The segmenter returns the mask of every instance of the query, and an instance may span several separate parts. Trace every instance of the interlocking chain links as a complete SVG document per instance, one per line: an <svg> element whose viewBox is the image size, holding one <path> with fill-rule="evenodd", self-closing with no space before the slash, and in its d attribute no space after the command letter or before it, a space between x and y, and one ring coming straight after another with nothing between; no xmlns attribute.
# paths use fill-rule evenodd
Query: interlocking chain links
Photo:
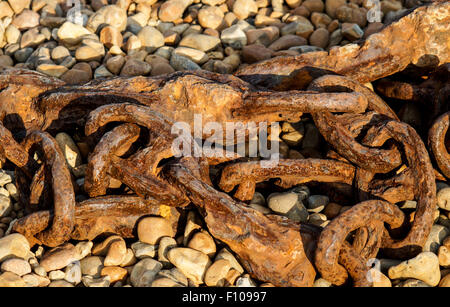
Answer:
<svg viewBox="0 0 450 307"><path fill-rule="evenodd" d="M391 178L375 179L376 173L371 171L360 168L356 168L355 185L359 194L360 201L365 200L371 197L377 197L393 203L414 199L414 174L411 168L406 168L401 166ZM361 142L367 146L374 147L382 146L392 137L387 133L383 133L383 130L377 130L375 126L371 126ZM381 118L372 125L380 124L388 119L381 115Z"/></svg>
<svg viewBox="0 0 450 307"><path fill-rule="evenodd" d="M341 223L335 222L326 226L319 240L316 256L316 265L324 278L338 284L343 284L347 278L347 269L355 281L355 285L368 285L360 268L368 268L362 261L368 259L369 254L367 250L377 251L381 246L387 254L399 258L412 257L420 251L431 230L435 187L433 169L423 142L413 128L396 120L397 116L392 116L392 112L381 99L377 99L374 93L370 92L368 99L370 109L382 112L381 116L373 112L369 112L363 115L355 114L334 115L330 112L312 114L317 126L327 141L346 159L357 165L355 181L362 199L367 199L376 196L392 202L396 202L411 199L416 199L418 203L416 216L409 232L405 238L401 240L391 239L388 232L375 216L365 224L361 224L355 238L356 244L352 252L346 244L336 249L336 236L341 234L338 229L333 229L334 225L346 225L347 221L341 220L349 217L358 220L357 208L338 219ZM336 91L338 86L354 89L354 85L339 76L324 76L315 80L310 84L309 89L318 90L331 90ZM374 179L377 173L390 173L400 166L402 162L398 148L402 148L409 166L405 169L401 168L397 170L397 175L389 179ZM371 164L364 161L364 157L369 160L374 158L367 153L374 153L378 150L383 150L388 160L377 160ZM377 149L391 140L395 141L397 145L388 149ZM361 245L365 240L370 248L364 251ZM364 239L370 229L372 234L371 240ZM397 221L397 228L406 221L402 218ZM363 136L361 143L356 142L355 138ZM345 264L345 268L339 267L339 263ZM329 255L334 255L330 261ZM340 251L341 258L337 258ZM397 157L391 155L395 152Z"/></svg>
<svg viewBox="0 0 450 307"><path fill-rule="evenodd" d="M95 148L89 159L88 165L85 178L85 189L88 193L90 197L94 197L106 194L106 191L110 183L110 178L108 172L113 154L119 157L128 151L133 143L139 138L140 128L134 124L126 123L116 127L111 131L106 133L101 139Z"/></svg>
<svg viewBox="0 0 450 307"><path fill-rule="evenodd" d="M106 148L114 151L110 157L102 156L101 149L109 140L106 134L97 152L99 160L111 158L111 168L106 172L109 176L120 179L141 197L161 202L166 195L171 199L181 197L191 201L205 213L207 223L212 234L229 245L239 256L248 270L260 280L270 281L278 285L311 285L315 274L308 256L317 240L312 229L294 224L281 218L265 216L216 190L207 177L210 161L206 161L198 169L181 161L170 163L168 175L175 184L164 181L166 174L160 171L159 163L166 155L171 138L168 134L171 119L167 120L153 109L135 104L122 103L102 107L92 112L86 127L86 134L90 135L109 122L123 122L134 123L149 130L155 129L163 133L160 143L145 144L137 153L128 158L120 159L121 145ZM267 111L276 113L273 107L299 105L303 111L322 112L319 116L329 116L333 121L321 121L324 127L339 125L339 133L345 135L343 142L336 138L335 142L351 149L354 144L358 148L349 154L346 150L339 152L347 162L341 162L345 173L338 174L332 169L338 162L322 162L330 168L315 172L314 168L321 161L281 161L280 168L271 169L274 173L265 173L256 167L250 167L247 176L238 189L237 198L246 199L254 192L254 186L261 176L268 178L280 178L279 185L286 188L312 175L318 180L330 175L333 181L349 181L356 168L347 161L358 165L358 170L370 172L367 191L370 197L376 193L377 172L387 173L394 171L403 163L400 148L405 152L409 167L401 174L406 178L415 173L430 179L435 179L422 169L430 163L424 160L422 166L419 161L424 153L422 148L414 151L420 138L409 130L408 126L379 116L381 111L388 117L394 117L392 112L376 95L352 81L339 76L324 76L313 82L312 87L316 87L315 96L323 98L334 105L333 111L354 113L335 116L322 108L315 108L321 99L316 99L313 105L303 104L312 93L306 94L298 91L294 93L298 100L288 101L289 93L270 93L271 99ZM426 194L434 189L427 181L418 183L421 193L407 196L418 200L418 213L411 232L404 241L393 241L383 226L384 220L374 218L358 226L352 246L343 239L337 262L354 279L356 285L366 285L366 260L375 255L380 247L397 253L405 244L421 246L430 226L430 198ZM133 215L146 214L146 210L129 211L129 205L121 207L114 201L93 201L82 208L89 208L90 215L83 215L78 207L72 209L74 230L70 236L78 238L89 237L102 231L95 225L95 215L104 210ZM123 215L111 213L111 224L107 224L107 218L99 220L102 228L127 235L132 227L132 219L125 219ZM28 224L40 236L46 232L51 220L58 221L58 214L44 213L39 212L23 219L36 224ZM42 167L34 175L30 198L38 199L43 192L41 183L49 178ZM265 91L261 96L251 96L246 101L259 106L267 96ZM353 93L339 93L331 95L322 91L349 88ZM374 163L365 165L364 170L359 163L371 158L370 153L379 159ZM17 222L17 229L27 231L27 223ZM371 127L363 140L357 141L359 135L366 132L366 127ZM312 166L309 174L300 168L308 165ZM234 183L239 176L230 175L230 182ZM101 164L92 163L98 170L102 171ZM399 186L406 184L395 177L394 182L399 182ZM248 167L252 164L241 164L235 168ZM53 193L58 193L59 187L53 185ZM425 225L423 232L418 231L421 223ZM356 114L367 109L372 110L364 114ZM382 189L384 182L378 180L378 184ZM381 148L391 140L396 142ZM352 100L340 102L348 97ZM406 136L396 136L397 132ZM353 159L348 159L348 155L353 155ZM366 150L370 155L364 156ZM387 157L378 158L381 154ZM160 187L165 184L166 189Z"/></svg>
<svg viewBox="0 0 450 307"><path fill-rule="evenodd" d="M134 237L134 231L136 223L143 215L159 215L163 214L163 210L167 213L166 209L162 209L159 200L145 200L141 197L130 195L119 195L117 196L110 196L93 198L77 203L74 213L74 226L70 238L76 240L92 240L104 233L112 233L117 234L125 238L130 238ZM55 217L53 210L42 210L28 215L18 220L13 226L13 231L23 234L33 245L33 242L40 242L34 238L53 224L51 223ZM176 221L179 216L175 208L171 208L168 218L171 223L176 227Z"/></svg>
<svg viewBox="0 0 450 307"><path fill-rule="evenodd" d="M450 137L447 141L446 136L448 132L450 124L450 111L439 116L434 123L429 131L429 137L428 141L437 164L442 173L448 178L450 178Z"/></svg>
<svg viewBox="0 0 450 307"><path fill-rule="evenodd" d="M368 257L376 255L381 244L379 236L380 229L379 225L373 223L375 221L388 223L391 227L396 228L400 227L404 220L404 213L396 206L387 202L378 200L371 200L357 204L334 219L324 228L320 235L315 256L315 264L322 277L336 285L341 285L345 283L348 277L347 268L352 268L352 277L357 276L365 276L359 272L355 272L355 268L360 268L364 267L369 270L366 264ZM342 254L343 245L347 249L350 247L345 245L347 236L353 231L363 227L367 227L374 231L375 239L366 241L366 244L361 244L361 246L367 246L368 252L361 253L364 248L357 248L355 251L359 249L361 254L365 254L365 257L360 255L359 263L353 263L355 260L348 259L346 255L351 255L351 252L347 251ZM345 267L340 264L338 263L344 263ZM357 282L364 283L362 280ZM352 258L358 259L357 256Z"/></svg>
<svg viewBox="0 0 450 307"><path fill-rule="evenodd" d="M409 167L407 177L411 176L413 180L413 199L417 199L417 209L413 223L408 233L404 239L392 239L382 224L371 228L375 229L370 250L377 251L381 247L385 255L403 259L410 258L420 252L431 230L435 201L435 180L432 166L423 143L413 128L403 123L387 118L386 121L374 126L369 130L367 139L374 138L384 139L390 137L402 144ZM326 226L319 239L316 255L316 266L321 274L333 283L342 284L347 280L346 269L352 277L365 276L359 268L355 273L354 267L362 268L364 263L352 263L355 261L370 260L370 253L365 252L364 258L361 252L357 253L362 257L357 258L348 251L337 259L336 241L344 236L337 227L348 227L351 219L361 221L358 227L364 227L383 220L374 215L365 223L360 218L358 210L353 208L364 207L359 204L342 214ZM385 206L389 205L395 214L396 221L392 228L398 228L405 222L403 213L395 206L386 202L382 202ZM361 240L363 234L360 230L356 235L355 242L360 240L370 242L370 240ZM365 280L355 280L355 285L366 285ZM346 270L342 267L337 267L338 263L344 264ZM358 172L369 172L359 168ZM385 181L388 185L396 180L392 180L389 182ZM333 255L330 261L329 255ZM365 249L357 248L362 251ZM334 266L329 265L333 262Z"/></svg>
<svg viewBox="0 0 450 307"><path fill-rule="evenodd" d="M161 160L172 157L172 145L174 137L171 133L171 120L148 107L127 103L102 106L91 112L88 117L85 128L86 135L92 135L105 125L112 122L126 122L104 135L96 146L93 153L89 158L89 162L85 184L85 189L89 192L91 197L105 195L109 176L117 179L133 189L135 193L145 199L157 199L169 206L186 206L189 202L183 193L158 177L159 170L158 165ZM120 158L138 138L140 130L138 126L146 128L151 136L151 140L147 147L135 153L127 159Z"/></svg>
<svg viewBox="0 0 450 307"><path fill-rule="evenodd" d="M356 174L356 181L358 188L369 193L383 198L392 202L398 202L406 200L417 200L417 209L412 226L407 236L402 240L392 240L389 236L385 236L383 245L386 249L385 252L390 255L397 258L410 258L420 251L427 238L432 226L435 200L435 178L433 168L424 144L415 130L407 124L396 121L392 119L387 119L377 123L368 130L363 142L368 145L375 146L383 143L388 139L393 139L402 146L407 162L408 167L399 170L397 174L391 178L385 179L372 180L376 174L362 169L357 169Z"/></svg>
<svg viewBox="0 0 450 307"><path fill-rule="evenodd" d="M383 100L370 89L366 86L362 85L358 82L346 77L338 75L326 75L321 77L317 78L311 82L308 88L312 90L321 90L337 92L341 91L345 88L361 94L366 97L368 102L367 109L371 111L374 111L379 114L382 114L391 118L398 119L396 114ZM331 112L331 110L327 110Z"/></svg>
<svg viewBox="0 0 450 307"><path fill-rule="evenodd" d="M217 239L227 244L238 256L246 270L253 276L262 281L268 281L277 286L312 286L316 272L309 258L315 245L317 231L306 226L299 229L299 225L279 217L269 217L247 206L243 203L236 201L226 194L218 191L199 177L201 167L192 158L188 159L184 158L177 162L167 165L166 174L174 184L186 192L189 198L204 214L206 223L211 234Z"/></svg>
<svg viewBox="0 0 450 307"><path fill-rule="evenodd" d="M337 117L330 112L321 112L312 114L315 123L325 140L333 146L339 154L351 162L364 169L378 173L387 173L400 166L402 162L400 153L396 147L389 150L369 147L357 142L351 132L339 121ZM345 77L332 75L327 75L313 80L308 88L311 90L333 91L342 90L346 88L362 91L368 100L368 109L374 111L380 112L396 119L395 113L378 97L368 89L356 84L357 83Z"/></svg>
<svg viewBox="0 0 450 307"><path fill-rule="evenodd" d="M350 77L362 83L370 82L403 70L411 63L420 65L431 57L439 63L446 63L450 61L449 43L450 39L449 33L450 29L450 3L446 1L436 1L436 3L418 8L406 16L384 28L379 32L368 37L364 42L331 48L330 51L310 52L295 56L278 57L244 67L237 71L235 75L254 84L274 89L283 90L296 85L296 79L298 71L310 66L331 70Z"/></svg>
<svg viewBox="0 0 450 307"><path fill-rule="evenodd" d="M338 153L351 162L364 169L379 173L387 173L400 166L402 162L400 152L395 148L390 150L368 147L356 141L351 134L337 119L332 113L326 112L321 113L316 113L312 114L315 123L318 129L327 142L331 144L335 148Z"/></svg>
<svg viewBox="0 0 450 307"><path fill-rule="evenodd" d="M417 132L410 126L404 123L393 120L388 120L384 123L381 123L377 126L373 128L373 134L383 134L385 133L402 145L409 169L414 180L414 198L417 202L417 207L413 223L409 232L405 238L400 240L391 239L389 236L384 236L383 250L386 255L398 258L407 259L413 257L421 252L431 230L433 222L436 203L436 186L434 170L425 146Z"/></svg>
<svg viewBox="0 0 450 307"><path fill-rule="evenodd" d="M73 222L75 206L75 195L70 173L63 154L56 141L51 135L45 132L33 131L25 138L22 145L31 158L37 146L42 151L44 167L39 167L38 174L42 172L44 168L48 169L50 175L47 179L51 182L51 186L53 190L54 216L52 222L51 227L36 235L36 240L42 244L52 247L59 245L70 239L70 235L74 226ZM45 176L38 176L42 184L44 184Z"/></svg>

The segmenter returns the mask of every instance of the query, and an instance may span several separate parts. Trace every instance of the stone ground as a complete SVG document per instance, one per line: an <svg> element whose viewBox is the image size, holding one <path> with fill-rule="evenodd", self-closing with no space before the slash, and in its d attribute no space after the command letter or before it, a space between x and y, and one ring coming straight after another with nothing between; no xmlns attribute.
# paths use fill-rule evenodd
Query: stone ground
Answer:
<svg viewBox="0 0 450 307"><path fill-rule="evenodd" d="M204 69L221 73L231 73L241 66L278 56L298 54L350 43L377 31L383 23L367 23L368 1L351 0L272 0L219 0L119 1L112 3L102 0L82 3L81 25L77 24L77 15L62 0L9 0L0 2L0 66L27 68L60 78L68 83L84 83L96 78L116 76L154 76L181 70ZM211 237L194 209L179 218L183 231L175 233L168 219L161 217L147 217L138 222L138 239L133 240L112 236L91 242L71 242L54 249L47 249L41 246L30 247L26 239L19 234L10 234L10 225L25 214L19 204L13 171L5 169L0 172L0 286L62 287L183 286L272 286L260 281L252 280L229 250ZM438 200L433 228L423 253L406 262L389 259L380 259L380 272L372 270L377 286L394 286L405 287L450 286L450 186L438 181ZM332 219L350 207L332 202L315 187L300 186L284 192L267 194L256 193L249 206L266 214L279 214L293 220L324 226ZM283 157L296 158L320 156L321 138L312 121L307 118L296 124L283 123L280 147ZM76 136L59 133L56 138L64 152L67 162L81 189L84 182L84 172L87 161L86 144L78 143ZM408 8L416 5L416 1L381 0L383 22L387 23ZM411 201L400 204L406 214L412 214L417 203ZM330 283L318 276L314 286L329 287Z"/></svg>
<svg viewBox="0 0 450 307"><path fill-rule="evenodd" d="M72 2L65 0L0 0L0 66L12 66L36 70L48 75L60 78L68 83L83 83L95 78L117 76L158 75L183 70L203 69L220 73L231 73L241 66L282 55L297 55L301 53L319 50L326 50L337 45L343 45L365 37L379 30L383 23L368 23L367 15L373 4L368 0L256 0L171 0L167 1L147 0L118 0L112 4L105 0L82 0L79 7L67 6ZM409 8L415 6L420 0L381 0L380 5L383 22L387 23Z"/></svg>

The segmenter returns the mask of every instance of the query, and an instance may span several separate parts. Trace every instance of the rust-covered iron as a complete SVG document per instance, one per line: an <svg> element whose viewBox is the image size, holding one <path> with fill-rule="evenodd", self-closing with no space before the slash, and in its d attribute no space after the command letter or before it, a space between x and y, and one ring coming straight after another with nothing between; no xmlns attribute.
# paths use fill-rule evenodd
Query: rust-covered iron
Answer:
<svg viewBox="0 0 450 307"><path fill-rule="evenodd" d="M239 257L246 269L254 276L260 280L270 280L274 285L283 286L312 286L316 274L311 259L315 241L318 231L313 227L304 226L299 229L299 225L291 222L273 217L266 216L240 202L233 199L225 193L218 191L203 181L199 175L195 175L196 166L192 167L192 163L180 162L169 166L168 174L177 185L188 192L190 200L199 207L205 216L205 220L212 235L227 244Z"/></svg>
<svg viewBox="0 0 450 307"><path fill-rule="evenodd" d="M251 200L255 192L256 183L267 181L276 178L275 184L283 188L289 188L304 183L312 181L323 182L336 182L345 183L351 185L354 179L355 169L352 165L335 160L315 159L292 160L288 159L286 160L282 159L275 166L263 166L259 161L241 162L234 163L223 168L219 186L223 191L228 192L232 191L236 185L240 185L234 197L242 201Z"/></svg>
<svg viewBox="0 0 450 307"><path fill-rule="evenodd" d="M417 9L363 42L322 52L274 59L244 68L233 76L204 72L181 72L159 77L118 78L93 81L83 85L68 85L38 73L21 70L5 70L0 76L0 163L15 169L20 202L25 206L27 215L13 223L13 230L26 236L31 244L58 245L70 239L92 240L103 234L112 233L132 238L137 221L144 215L162 215L170 220L175 230L180 211L191 203L202 214L210 233L233 250L247 271L258 280L281 286L312 286L318 274L338 286L352 281L355 286L372 286L368 263L380 253L399 259L411 258L421 251L432 228L436 191L434 162L445 177L450 178L448 93L449 81L449 59L450 3L437 2ZM190 146L197 146L195 138L204 140L211 136L211 131L202 130L201 134L194 135L197 114L202 114L203 123L216 122L225 128L227 123L244 123L298 122L305 113L311 117L326 143L326 158L281 159L274 163L223 151L222 156L204 157L176 156L172 148L175 138L172 129L176 122L185 122L191 130L188 137ZM323 186L326 192L353 194L352 208L338 215L325 227L296 223L285 217L258 212L248 204L260 185L282 190L306 183ZM392 99L422 102L424 97L434 102L429 106L435 116L429 131L430 156L419 134L409 125L400 121L396 113L384 100ZM65 130L77 133L90 146L84 186L77 185L53 136ZM413 64L414 77L421 82L412 83L399 74L392 79L383 78L374 85L381 97L363 84L404 70L409 64ZM416 200L417 207L413 221L406 217L396 204L407 200ZM110 189L112 180L122 183L122 189ZM87 199L76 201L78 193Z"/></svg>
<svg viewBox="0 0 450 307"><path fill-rule="evenodd" d="M340 47L333 47L329 52L323 51L307 53L297 56L279 57L245 67L235 73L235 75L251 83L274 89L283 90L302 87L306 84L302 81L306 78L314 79L314 74L309 71L308 67L314 67L332 71L349 77L363 84L388 76L405 69L410 63L424 68L431 65L435 67L450 62L450 38L448 34L450 30L450 3L446 1L438 1L429 5L420 7L398 20L385 27L379 32L370 36L364 41Z"/></svg>

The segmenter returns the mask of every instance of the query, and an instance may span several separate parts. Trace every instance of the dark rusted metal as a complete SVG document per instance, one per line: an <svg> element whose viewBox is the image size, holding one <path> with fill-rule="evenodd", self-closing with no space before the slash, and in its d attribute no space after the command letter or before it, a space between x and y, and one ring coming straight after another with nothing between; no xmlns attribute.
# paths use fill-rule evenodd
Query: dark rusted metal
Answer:
<svg viewBox="0 0 450 307"><path fill-rule="evenodd" d="M134 231L136 223L142 216L149 215L164 215L172 224L173 229L176 230L179 214L174 207L169 210L164 209L159 201L155 200L145 200L140 197L123 195L121 196L109 196L89 199L79 203L75 206L74 223L74 227L70 234L70 239L81 240L92 240L102 234L109 233L117 234L125 238L135 237ZM49 227L54 219L54 212L50 210L43 210L29 215L19 220L14 224L13 231L24 234L30 242L35 243L41 242L34 237Z"/></svg>
<svg viewBox="0 0 450 307"><path fill-rule="evenodd" d="M412 175L414 184L413 183L414 198L417 202L417 208L414 220L410 230L406 237L401 240L392 240L389 236L382 245L385 253L397 258L411 258L420 252L430 233L433 222L433 217L436 201L436 186L434 172L430 159L424 144L415 130L407 124L392 120L387 120L385 122L373 127L372 135L382 135L387 134L393 139L402 145L408 164L408 168Z"/></svg>
<svg viewBox="0 0 450 307"><path fill-rule="evenodd" d="M444 175L448 178L450 178L450 163L449 142L450 138L446 138L449 129L450 123L450 111L440 116L434 123L429 131L429 143L434 157L439 168Z"/></svg>
<svg viewBox="0 0 450 307"><path fill-rule="evenodd" d="M394 228L400 227L404 220L404 213L397 207L387 202L371 200L360 203L336 217L321 233L319 238L315 256L315 264L322 277L336 285L343 285L347 280L348 276L347 269L338 263L343 261L347 267L353 267L353 270L360 270L365 267L364 272L356 272L354 274L363 278L365 273L371 268L365 263L368 259L361 258L356 264L349 264L356 260L349 259L350 252L342 252L342 247L348 235L353 231L361 227L365 227L374 221L386 222ZM376 252L372 252L368 255L376 254ZM346 249L350 248L347 245Z"/></svg>
<svg viewBox="0 0 450 307"><path fill-rule="evenodd" d="M205 220L212 235L227 244L237 255L248 272L260 280L268 281L277 286L310 286L314 283L315 271L307 255L312 253L311 249L314 245L314 238L317 234L317 230L305 228L303 232L296 224L280 218L270 218L242 203L234 201L231 197L216 190L201 180L181 161L169 167L168 174L176 184L188 192L190 200L202 209L205 215Z"/></svg>
<svg viewBox="0 0 450 307"><path fill-rule="evenodd" d="M328 143L330 143L339 154L348 160L362 168L368 170L375 172L386 173L401 165L401 158L400 153L397 149L387 150L383 149L371 148L357 142L351 132L330 112L329 111L318 113L313 113L314 120L317 127ZM357 88L353 83L345 79L331 75L327 75L314 80L308 88L320 90L337 90L337 88L343 86ZM388 106L384 107L385 103L380 99L373 99L374 94L367 89L363 91L369 94L368 100L371 101L370 108L377 109L391 116L393 112ZM338 82L337 86L330 86L334 82Z"/></svg>
<svg viewBox="0 0 450 307"><path fill-rule="evenodd" d="M0 137L1 141L0 148L0 161L4 163L6 159L10 161L19 167L24 167L28 162L28 155L27 153L20 144L16 142L13 136L9 130L4 127L2 123L0 123Z"/></svg>
<svg viewBox="0 0 450 307"><path fill-rule="evenodd" d="M89 158L89 162L85 178L85 189L91 197L101 196L106 194L106 191L110 183L110 179L107 173L111 163L111 155L121 156L126 153L139 136L139 127L133 124L122 124L104 135Z"/></svg>
<svg viewBox="0 0 450 307"><path fill-rule="evenodd" d="M289 188L296 185L312 181L323 182L340 182L348 184L352 184L354 178L355 168L347 163L332 160L310 159L304 159L302 160L280 160L275 166L266 166L262 161L242 162L232 164L223 168L219 187L226 192L232 191L236 185L239 185L238 194L234 196L241 200L251 200L254 194L256 182L257 183L276 178L275 184L283 188Z"/></svg>
<svg viewBox="0 0 450 307"><path fill-rule="evenodd" d="M294 56L277 57L260 63L249 65L237 71L235 75L250 83L277 90L296 89L298 85L299 71L304 70L308 67L315 67L324 70L330 70L349 77L361 83L370 82L403 70L410 64L421 66L439 65L450 62L450 38L448 34L450 30L450 4L448 0L421 7L386 27L379 32L368 37L365 41L340 47L331 48L329 52L325 51L312 52Z"/></svg>
<svg viewBox="0 0 450 307"><path fill-rule="evenodd" d="M45 230L37 235L35 239L44 244L53 247L63 243L70 238L70 234L73 229L74 224L73 219L74 219L75 197L70 172L66 163L64 156L55 140L47 132L34 131L28 135L24 142L23 146L28 153L32 156L33 152L31 149L37 144L42 151L44 158L45 167L49 169L51 184L53 189L54 217L50 228Z"/></svg>

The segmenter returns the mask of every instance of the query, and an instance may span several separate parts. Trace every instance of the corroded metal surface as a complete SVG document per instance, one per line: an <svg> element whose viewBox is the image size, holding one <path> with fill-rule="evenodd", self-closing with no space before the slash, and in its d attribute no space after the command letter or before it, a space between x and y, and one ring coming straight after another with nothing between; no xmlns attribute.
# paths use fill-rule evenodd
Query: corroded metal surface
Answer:
<svg viewBox="0 0 450 307"><path fill-rule="evenodd" d="M261 85L270 88L281 90L296 88L299 72L306 67L310 66L332 71L349 77L362 83L370 82L403 70L410 64L416 64L420 66L425 66L431 63L436 66L450 62L450 11L450 2L444 1L421 7L369 37L361 43L332 48L329 52L324 51L307 53L297 56L275 58L261 63L250 65L238 71L235 75L253 84Z"/></svg>
<svg viewBox="0 0 450 307"><path fill-rule="evenodd" d="M348 276L347 269L338 263L339 257L348 258L347 251L342 255L342 246L350 232L368 225L373 221L377 221L386 222L394 228L400 227L404 220L403 212L396 206L384 201L375 201L373 200L360 203L354 206L337 217L321 232L315 256L315 264L322 277L336 285L341 285L346 282ZM358 266L366 269L363 273L354 273L364 277L370 267L365 264L369 258L367 258ZM376 255L379 245L371 255L369 253L368 257ZM374 240L379 244L381 240ZM354 270L358 267L354 264ZM346 263L346 266L351 265Z"/></svg>
<svg viewBox="0 0 450 307"><path fill-rule="evenodd" d="M136 196L130 196L121 195L117 196L112 196L93 198L76 204L74 216L74 225L73 230L70 235L70 239L81 240L92 240L101 235L107 233L114 233L127 238L134 237L133 231L137 222L142 216L149 215L162 215L166 217L171 221L173 229L176 230L179 215L175 208L167 209L162 206L159 201L153 200L145 200ZM21 219L14 224L13 230L23 234L32 242L36 243L40 241L33 238L50 226L54 217L54 212L49 210L44 210L29 215Z"/></svg>
<svg viewBox="0 0 450 307"><path fill-rule="evenodd" d="M89 193L90 197L94 197L106 194L106 191L110 183L110 179L107 173L111 162L111 156L115 155L119 157L123 155L139 137L139 127L133 124L124 124L115 128L111 131L105 134L95 148L89 159L89 162L85 179L85 190Z"/></svg>
<svg viewBox="0 0 450 307"><path fill-rule="evenodd" d="M53 247L63 243L69 239L74 226L73 222L74 216L75 200L75 196L71 179L71 175L62 152L55 140L49 134L45 132L34 131L28 135L24 142L23 148L32 156L33 152L31 150L33 146L38 145L43 151L45 167L49 170L51 185L53 189L54 215L50 228L43 231L37 235L36 239L43 244Z"/></svg>
<svg viewBox="0 0 450 307"><path fill-rule="evenodd" d="M230 75L222 75L204 71L190 72L181 72L159 77L137 77L125 79L117 78L106 80L96 80L81 86L66 86L38 73L11 69L4 72L4 89L0 93L0 111L9 115L16 114L24 123L15 123L15 128L21 124L23 128L55 131L75 125L82 125L91 111L106 104L131 103L144 105L174 121L182 121L190 123L192 129L195 114L202 114L205 122L218 122L255 121L298 120L303 112L328 110L336 112L362 112L367 102L359 93L329 93L294 91L287 93L261 89ZM19 90L20 81L28 77L24 91ZM42 85L54 84L49 91ZM12 94L18 102L10 100ZM15 108L9 105L16 104Z"/></svg>
<svg viewBox="0 0 450 307"><path fill-rule="evenodd" d="M429 132L429 143L435 159L438 166L443 174L448 178L450 178L450 163L449 142L446 143L446 137L450 124L450 111L437 118L435 122L431 128Z"/></svg>
<svg viewBox="0 0 450 307"><path fill-rule="evenodd" d="M239 187L240 197L234 196L241 200L251 200L255 191L255 184L261 182L276 178L277 180L275 184L281 187L286 188L312 181L323 182L340 182L348 184L352 184L354 178L355 168L349 164L333 160L311 159L304 159L302 160L281 160L274 166L264 166L258 161L234 163L223 168L219 186L223 191L228 192L232 191L237 184ZM244 193L242 189L246 190Z"/></svg>
<svg viewBox="0 0 450 307"><path fill-rule="evenodd" d="M169 167L169 175L176 181L177 185L188 191L191 201L201 207L205 214L205 220L212 235L227 244L239 257L246 269L259 280L268 281L278 286L312 286L316 272L306 254L311 254L310 246L317 232L313 230L308 231L307 227L302 235L299 229L299 225L290 222L267 217L255 210L247 207L242 203L235 201L229 196L216 190L195 176L190 169L181 162Z"/></svg>

